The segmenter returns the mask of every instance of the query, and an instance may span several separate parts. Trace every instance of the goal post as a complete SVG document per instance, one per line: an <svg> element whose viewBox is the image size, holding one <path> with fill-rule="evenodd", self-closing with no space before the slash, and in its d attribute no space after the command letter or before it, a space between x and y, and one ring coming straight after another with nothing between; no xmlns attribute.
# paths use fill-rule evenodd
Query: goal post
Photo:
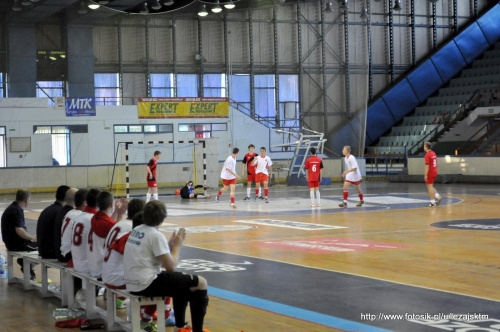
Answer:
<svg viewBox="0 0 500 332"><path fill-rule="evenodd" d="M161 155L158 161L157 172L157 181L159 187L170 187L180 189L188 180L192 180L196 183L201 182L205 187L207 184L207 161L206 140L180 140L178 141L139 141L119 142L117 150L122 146L121 156L116 160L121 160L120 164L124 165L125 176L124 179L119 169L117 173L117 192L124 189L127 199L130 197L130 190L132 185L138 188L142 188L146 187L146 177L147 173L146 166L156 150L160 151ZM124 183L124 188L119 187Z"/></svg>

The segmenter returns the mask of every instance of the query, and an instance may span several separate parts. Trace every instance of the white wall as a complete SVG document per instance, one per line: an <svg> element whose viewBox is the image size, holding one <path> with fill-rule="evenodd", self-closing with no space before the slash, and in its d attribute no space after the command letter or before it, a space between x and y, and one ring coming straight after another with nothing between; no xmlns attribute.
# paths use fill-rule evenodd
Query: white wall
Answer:
<svg viewBox="0 0 500 332"><path fill-rule="evenodd" d="M438 157L438 174L442 175L451 174L456 174L478 176L500 176L500 157L473 157L469 156L465 157L455 156L444 156L442 157ZM425 163L423 157L419 158L408 158L408 175L423 175Z"/></svg>
<svg viewBox="0 0 500 332"><path fill-rule="evenodd" d="M479 132L478 131L490 120L490 116L493 116L500 113L500 105L495 107L481 107L477 108L463 120L456 125L444 136L440 140L440 142L455 141L466 141L471 140L473 135L477 138L486 133L487 129L486 128Z"/></svg>

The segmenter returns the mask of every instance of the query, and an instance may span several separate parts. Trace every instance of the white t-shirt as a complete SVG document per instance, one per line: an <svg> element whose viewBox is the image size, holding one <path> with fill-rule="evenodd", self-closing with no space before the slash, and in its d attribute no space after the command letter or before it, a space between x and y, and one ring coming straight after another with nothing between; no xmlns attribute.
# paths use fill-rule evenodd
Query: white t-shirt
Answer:
<svg viewBox="0 0 500 332"><path fill-rule="evenodd" d="M236 160L231 154L226 160L222 169L221 174L221 178L227 180L231 180L236 178L236 176L235 176L228 171L228 169L233 171L236 175Z"/></svg>
<svg viewBox="0 0 500 332"><path fill-rule="evenodd" d="M116 251L110 248L111 244L116 240L121 238L132 230L132 220L124 219L117 223L110 231L106 239L106 248L103 265L102 276L104 283L115 286L121 286L125 284L123 273L123 255Z"/></svg>
<svg viewBox="0 0 500 332"><path fill-rule="evenodd" d="M345 170L349 170L356 167L356 171L351 172L347 173L345 178L347 181L354 182L360 181L362 178L360 170L357 162L354 156L352 155L351 155L347 158L345 158Z"/></svg>
<svg viewBox="0 0 500 332"><path fill-rule="evenodd" d="M91 220L94 214L83 212L75 220L73 227L72 234L73 234L72 239L71 249L74 268L77 272L82 273L91 273L88 265L87 251L88 245L88 236L91 226Z"/></svg>
<svg viewBox="0 0 500 332"><path fill-rule="evenodd" d="M76 218L84 212L80 210L73 209L66 214L63 220L63 223L61 229L61 245L60 249L62 256L64 256L71 252L71 248L73 233L73 228Z"/></svg>
<svg viewBox="0 0 500 332"><path fill-rule="evenodd" d="M147 288L157 277L161 270L162 263L159 256L170 252L167 240L163 234L155 227L148 226L143 224L133 229L129 237L125 246L124 259L124 277L126 285L128 291L138 292Z"/></svg>
<svg viewBox="0 0 500 332"><path fill-rule="evenodd" d="M260 154L259 156L255 157L255 161L256 169L255 174L262 173L269 175L268 171L268 167L272 166L272 162L269 156L262 157Z"/></svg>

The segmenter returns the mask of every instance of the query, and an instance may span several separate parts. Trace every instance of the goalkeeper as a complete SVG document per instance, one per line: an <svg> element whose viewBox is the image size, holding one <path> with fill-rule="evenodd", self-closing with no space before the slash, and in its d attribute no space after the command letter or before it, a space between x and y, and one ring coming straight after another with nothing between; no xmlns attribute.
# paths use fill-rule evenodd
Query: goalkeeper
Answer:
<svg viewBox="0 0 500 332"><path fill-rule="evenodd" d="M196 189L200 188L204 188L204 190L209 189L209 186L199 185L194 186L192 180L191 180L186 183L186 184L180 191L180 195L183 199L202 198L210 198L210 195L201 194L197 194Z"/></svg>

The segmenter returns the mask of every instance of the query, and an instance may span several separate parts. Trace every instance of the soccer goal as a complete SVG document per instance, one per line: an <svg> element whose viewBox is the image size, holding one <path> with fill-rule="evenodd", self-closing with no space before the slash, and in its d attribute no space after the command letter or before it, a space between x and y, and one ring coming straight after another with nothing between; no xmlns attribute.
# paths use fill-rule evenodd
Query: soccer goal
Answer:
<svg viewBox="0 0 500 332"><path fill-rule="evenodd" d="M189 141L156 141L118 142L115 158L115 163L112 176L114 183L110 186L115 188L115 196L125 196L129 198L131 189L146 188L146 183L147 171L146 166L153 156L155 151L161 151L161 156L157 163L157 168L156 177L159 188L171 188L172 194L178 189L185 185L187 181L192 180L196 184L201 184L205 186L207 184L206 149L206 144L205 140L193 140Z"/></svg>

